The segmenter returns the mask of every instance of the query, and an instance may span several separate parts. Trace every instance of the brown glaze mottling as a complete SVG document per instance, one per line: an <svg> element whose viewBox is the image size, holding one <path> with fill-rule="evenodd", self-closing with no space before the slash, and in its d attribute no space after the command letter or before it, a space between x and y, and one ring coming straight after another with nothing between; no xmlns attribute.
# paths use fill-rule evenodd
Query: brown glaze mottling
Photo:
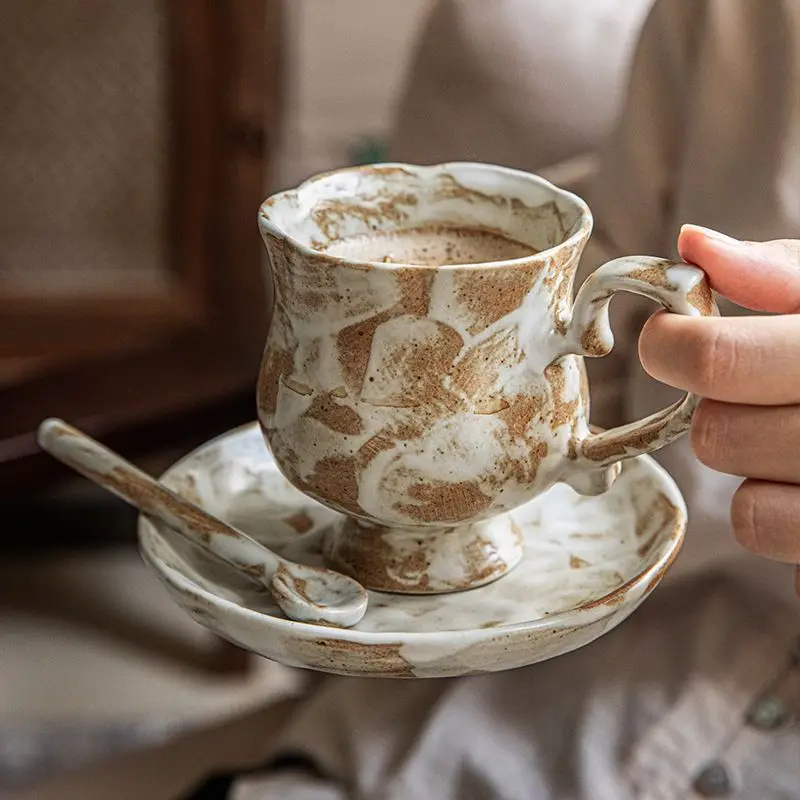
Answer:
<svg viewBox="0 0 800 800"><path fill-rule="evenodd" d="M396 276L400 293L400 304L404 312L412 316L423 317L427 315L429 309L431 284L435 273L431 270L425 269L397 269Z"/></svg>
<svg viewBox="0 0 800 800"><path fill-rule="evenodd" d="M675 527L682 513L665 495L657 495L647 509L637 520L635 531L636 538L642 538L648 530L652 528L655 520L658 521L658 528Z"/></svg>
<svg viewBox="0 0 800 800"><path fill-rule="evenodd" d="M568 446L567 457L570 461L574 461L578 459L579 451L579 446L580 444L578 440L575 436L571 436L568 442Z"/></svg>
<svg viewBox="0 0 800 800"><path fill-rule="evenodd" d="M637 548L637 555L642 558L647 557L658 541L659 536L657 532L653 534Z"/></svg>
<svg viewBox="0 0 800 800"><path fill-rule="evenodd" d="M306 413L307 417L317 420L331 430L346 435L355 436L361 433L363 429L363 423L355 410L348 406L336 403L331 393L316 395Z"/></svg>
<svg viewBox="0 0 800 800"><path fill-rule="evenodd" d="M515 440L524 438L528 444L535 444L528 435L529 426L537 417L543 413L547 406L546 399L542 394L530 396L520 395L510 399L508 407L501 411L496 415L505 425L509 436Z"/></svg>
<svg viewBox="0 0 800 800"><path fill-rule="evenodd" d="M379 225L391 222L401 228L407 221L409 216L407 208L415 206L418 202L418 198L410 193L388 196L384 199L366 198L361 202L347 202L340 200L328 200L317 203L311 212L312 218L329 243L342 237L341 231L343 223L349 219L358 219L368 228L372 225Z"/></svg>
<svg viewBox="0 0 800 800"><path fill-rule="evenodd" d="M432 417L423 412L418 409L399 409L394 421L384 429L383 433L401 442L422 438L434 422L439 419L439 412L437 408L432 409ZM405 415L401 412L405 411Z"/></svg>
<svg viewBox="0 0 800 800"><path fill-rule="evenodd" d="M612 432L600 439L593 437L584 440L581 450L584 456L593 462L601 462L611 459L625 456L629 451L646 452L649 446L663 435L668 426L675 423L668 409L649 422L644 424L633 435L616 435Z"/></svg>
<svg viewBox="0 0 800 800"><path fill-rule="evenodd" d="M443 323L425 320L424 335L416 335L409 341L389 341L383 347L378 376L369 375L373 383L364 387L363 392L367 401L374 406L388 406L394 408L413 408L441 403L446 406L450 404L442 384L443 379L463 346L463 340L456 330ZM340 351L340 361L346 361L348 353ZM404 319L394 321L402 324ZM384 381L387 389L383 391Z"/></svg>
<svg viewBox="0 0 800 800"><path fill-rule="evenodd" d="M409 551L399 551L391 546L385 537L387 529L383 528L365 527L355 520L346 522L346 534L328 542L336 547L329 547L326 553L327 560L336 569L350 576L359 576L358 580L365 586L373 590L406 593L410 591L423 592L427 589L429 580L427 573L429 562L426 534L421 532L419 548Z"/></svg>
<svg viewBox="0 0 800 800"><path fill-rule="evenodd" d="M491 416L499 413L509 408L509 401L501 397L489 397L485 399L475 400L474 405L473 412L478 415L484 415Z"/></svg>
<svg viewBox="0 0 800 800"><path fill-rule="evenodd" d="M235 532L222 522L211 518L197 508L184 502L182 498L172 497L170 492L163 492L160 487L155 491L148 481L141 479L134 473L115 467L109 471L87 476L95 482L107 486L113 491L120 489L120 494L129 496L134 500L137 507L143 510L162 508L175 517L182 518L198 537L207 541L212 534L233 535Z"/></svg>
<svg viewBox="0 0 800 800"><path fill-rule="evenodd" d="M420 502L414 503L398 504L398 509L420 522L429 523L454 523L468 521L487 509L492 502L492 498L482 492L476 481L447 482L443 481L432 481L426 483L420 482L411 486L408 491L409 498Z"/></svg>
<svg viewBox="0 0 800 800"><path fill-rule="evenodd" d="M550 417L551 428L554 430L563 425L571 424L578 410L580 400L576 397L568 400L564 400L566 383L563 364L555 363L548 366L545 370L545 377L550 385L552 396L552 402L553 410Z"/></svg>
<svg viewBox="0 0 800 800"><path fill-rule="evenodd" d="M467 349L451 369L450 374L451 387L471 400L474 406L482 408L481 413L492 413L485 410L486 404L503 406L503 402L493 402L502 389L499 385L500 368L519 363L521 354L515 329L510 329L497 332L484 341Z"/></svg>
<svg viewBox="0 0 800 800"><path fill-rule="evenodd" d="M520 307L526 296L532 289L544 266L542 261L503 269L480 269L456 274L456 296L462 308L471 319L468 329L469 334L477 334Z"/></svg>
<svg viewBox="0 0 800 800"><path fill-rule="evenodd" d="M580 342L583 352L589 356L602 356L607 354L611 350L603 341L600 335L597 325L597 319L593 319L582 333Z"/></svg>
<svg viewBox="0 0 800 800"><path fill-rule="evenodd" d="M550 201L536 207L528 206L517 198L506 196L502 194L491 194L466 187L450 176L440 176L437 187L433 193L433 197L437 200L446 200L459 199L471 204L488 203L497 206L505 206L513 212L524 216L529 219L541 218L554 216L558 219L560 228L558 240L549 244L554 245L566 238L567 228L556 202Z"/></svg>
<svg viewBox="0 0 800 800"><path fill-rule="evenodd" d="M579 608L586 610L601 607L613 607L625 602L628 594L637 582L635 578L628 581L603 597L581 604Z"/></svg>
<svg viewBox="0 0 800 800"><path fill-rule="evenodd" d="M666 561L652 576L645 589L645 595L650 594L661 581L680 553L680 547L672 549ZM673 532L673 536L674 540L679 540L683 529L686 523L685 517L681 513L676 519L676 526Z"/></svg>
<svg viewBox="0 0 800 800"><path fill-rule="evenodd" d="M313 605L317 605L315 601L307 594L307 581L303 579L293 576L284 564L280 564L276 570L275 577L271 584L271 588L274 594L281 597L285 600L292 601L294 598L293 592L300 596L305 601Z"/></svg>
<svg viewBox="0 0 800 800"><path fill-rule="evenodd" d="M362 464L366 465L379 454L386 451L394 449L396 446L395 438L382 434L376 434L364 443L359 449L358 453Z"/></svg>
<svg viewBox="0 0 800 800"><path fill-rule="evenodd" d="M309 396L313 394L313 388L307 384L298 381L289 377L283 377L283 385L288 389L300 395Z"/></svg>
<svg viewBox="0 0 800 800"><path fill-rule="evenodd" d="M404 594L423 594L430 591L438 593L461 590L489 582L505 574L513 565L506 562L491 540L485 537L477 530L473 536L459 540L457 557L464 566L463 575L442 585L441 581L432 587L428 570L437 555L436 535L442 535L441 530L421 529L414 533L416 547L409 546L410 531L401 534L399 541L393 529L369 526L355 520L348 520L341 535L328 540L326 544L326 557L329 564L338 571L351 576L358 576L359 581L368 588L377 591Z"/></svg>
<svg viewBox="0 0 800 800"><path fill-rule="evenodd" d="M582 245L566 246L553 257L551 265L542 281L552 292L550 299L549 308L554 318L554 326L559 335L566 336L568 329L568 321L571 311L573 286L575 273L572 265L576 264L581 253Z"/></svg>
<svg viewBox="0 0 800 800"><path fill-rule="evenodd" d="M508 205L517 210L525 210L526 208L522 202L515 198L507 198L501 195L493 195L469 188L463 185L451 176L444 175L439 177L434 194L436 199L461 199L471 204L480 203L489 203L497 205Z"/></svg>
<svg viewBox="0 0 800 800"><path fill-rule="evenodd" d="M299 534L307 533L313 526L313 521L306 513L299 511L287 517L283 521Z"/></svg>
<svg viewBox="0 0 800 800"><path fill-rule="evenodd" d="M401 645L386 643L366 646L356 642L331 638L329 639L318 639L310 643L315 650L322 650L329 662L331 672L367 672L385 678L412 678L417 677L408 661L402 656ZM298 642L298 649L302 652L302 642Z"/></svg>
<svg viewBox="0 0 800 800"><path fill-rule="evenodd" d="M642 558L648 557L653 550L668 532L672 536L678 535L685 525L684 513L678 508L664 495L658 495L637 522L635 531L638 538L644 536L646 531L650 532L649 536L637 549L637 554Z"/></svg>
<svg viewBox="0 0 800 800"><path fill-rule="evenodd" d="M578 608L582 610L589 610L597 608L613 608L625 602L628 598L629 593L634 589L639 581L639 576L635 576L617 586L614 590L602 596L580 604Z"/></svg>
<svg viewBox="0 0 800 800"><path fill-rule="evenodd" d="M285 350L269 348L259 373L258 382L258 393L260 406L267 413L275 413L277 406L277 400L281 379L290 373L293 367L293 358L291 353Z"/></svg>
<svg viewBox="0 0 800 800"><path fill-rule="evenodd" d="M695 308L704 316L710 316L714 314L715 309L713 295L709 285L706 281L699 281L688 293L686 296L688 303Z"/></svg>
<svg viewBox="0 0 800 800"><path fill-rule="evenodd" d="M509 567L502 559L497 556L492 557L492 543L478 536L472 539L465 548L463 553L466 557L467 577L460 586L454 588L465 589L485 583L495 576L504 574Z"/></svg>
<svg viewBox="0 0 800 800"><path fill-rule="evenodd" d="M527 448L525 458L515 459L504 458L500 460L499 466L501 470L521 485L532 485L537 479L541 464L547 456L549 451L549 446L546 441L530 442Z"/></svg>
<svg viewBox="0 0 800 800"><path fill-rule="evenodd" d="M320 270L313 283L294 280L291 271L287 273L276 287L280 298L281 306L291 307L294 314L298 311L309 316L326 308L337 296L336 274L334 270ZM299 257L290 249L288 263L296 261Z"/></svg>
<svg viewBox="0 0 800 800"><path fill-rule="evenodd" d="M327 456L317 461L313 472L305 479L295 472L292 476L296 487L316 498L322 498L344 511L359 514L364 513L358 502L358 480L359 462L357 458L352 456Z"/></svg>
<svg viewBox="0 0 800 800"><path fill-rule="evenodd" d="M675 263L664 259L662 267L655 265L632 269L628 271L628 275L631 279L640 281L651 285L651 286L674 290L678 288L669 280L668 271L669 267L674 266Z"/></svg>
<svg viewBox="0 0 800 800"><path fill-rule="evenodd" d="M342 368L347 390L356 395L360 394L367 369L372 347L372 339L378 327L393 316L392 312L384 311L363 321L342 329L338 334L336 343L339 361Z"/></svg>

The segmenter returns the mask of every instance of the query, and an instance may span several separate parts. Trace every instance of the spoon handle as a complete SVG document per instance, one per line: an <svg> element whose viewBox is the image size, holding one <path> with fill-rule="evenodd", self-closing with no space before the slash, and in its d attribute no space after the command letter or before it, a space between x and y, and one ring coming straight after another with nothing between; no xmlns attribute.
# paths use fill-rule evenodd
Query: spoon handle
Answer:
<svg viewBox="0 0 800 800"><path fill-rule="evenodd" d="M96 484L100 485L146 514L163 522L186 539L254 578L265 581L275 573L281 561L274 553L245 534L227 525L169 489L90 437L58 419L48 419L41 423L38 433L39 445L46 451Z"/></svg>

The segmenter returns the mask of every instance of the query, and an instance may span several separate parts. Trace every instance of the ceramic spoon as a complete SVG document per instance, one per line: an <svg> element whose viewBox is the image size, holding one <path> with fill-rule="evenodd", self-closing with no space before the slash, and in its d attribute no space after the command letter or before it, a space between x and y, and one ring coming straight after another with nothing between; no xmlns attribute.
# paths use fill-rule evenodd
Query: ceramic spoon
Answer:
<svg viewBox="0 0 800 800"><path fill-rule="evenodd" d="M51 455L134 506L147 516L156 518L189 541L266 585L280 608L290 619L346 627L354 626L364 616L368 600L366 590L353 579L332 570L298 564L280 557L245 534L214 517L169 489L96 441L58 419L48 419L39 426L38 437L40 446Z"/></svg>

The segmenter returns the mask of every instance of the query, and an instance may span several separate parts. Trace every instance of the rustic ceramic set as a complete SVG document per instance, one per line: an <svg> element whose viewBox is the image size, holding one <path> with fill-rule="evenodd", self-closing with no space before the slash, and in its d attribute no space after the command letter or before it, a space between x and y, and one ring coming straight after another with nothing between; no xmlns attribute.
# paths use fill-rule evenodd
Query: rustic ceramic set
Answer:
<svg viewBox="0 0 800 800"><path fill-rule="evenodd" d="M613 346L607 306L621 289L649 297L676 314L709 315L717 313L705 275L696 267L645 256L624 257L600 267L573 295L574 275L593 223L584 201L533 175L485 164L453 163L435 166L379 165L326 173L264 202L258 222L268 252L275 290L274 315L257 384L258 423L214 439L171 468L162 480L170 489L292 563L341 573L370 592L354 619L337 624L331 616L295 613L248 574L148 513L140 521L141 551L177 600L195 619L235 643L283 663L350 675L429 677L487 672L529 664L580 647L619 623L652 591L681 547L687 512L673 480L647 455L686 432L698 400L693 395L642 421L601 432L589 430L589 396L583 356L604 356ZM519 257L483 263L423 265L390 259L356 260L347 242L400 231L454 228L489 232L525 246ZM307 591L302 579L291 585L299 606L336 607L322 583Z"/></svg>

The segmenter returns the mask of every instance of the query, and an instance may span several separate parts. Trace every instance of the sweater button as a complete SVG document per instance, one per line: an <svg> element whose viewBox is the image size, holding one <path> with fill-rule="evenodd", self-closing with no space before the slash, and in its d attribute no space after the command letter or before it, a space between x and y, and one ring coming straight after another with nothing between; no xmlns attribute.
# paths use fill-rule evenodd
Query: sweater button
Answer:
<svg viewBox="0 0 800 800"><path fill-rule="evenodd" d="M770 731L780 728L789 720L790 715L785 703L781 698L774 695L766 695L755 702L748 711L746 715L746 721L749 726L760 731Z"/></svg>
<svg viewBox="0 0 800 800"><path fill-rule="evenodd" d="M728 797L732 792L731 780L725 767L721 762L715 761L706 765L696 777L693 783L693 787L696 793L704 797L711 798Z"/></svg>

